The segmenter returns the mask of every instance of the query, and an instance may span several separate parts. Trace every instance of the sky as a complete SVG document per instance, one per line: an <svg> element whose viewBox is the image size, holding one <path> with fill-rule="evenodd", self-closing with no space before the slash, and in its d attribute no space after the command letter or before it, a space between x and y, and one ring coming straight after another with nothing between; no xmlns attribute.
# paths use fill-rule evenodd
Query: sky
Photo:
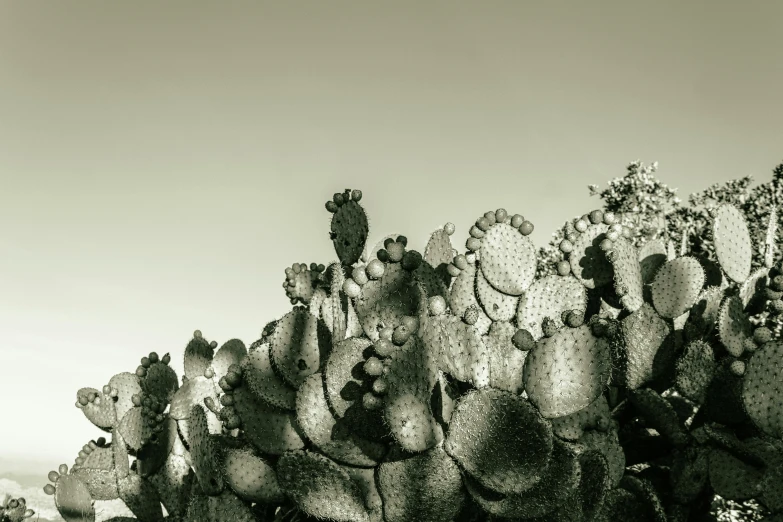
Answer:
<svg viewBox="0 0 783 522"><path fill-rule="evenodd" d="M449 221L455 223L454 247L463 250L469 227L486 211L504 208L534 222L533 241L542 246L563 221L599 206L586 187L624 174L629 161L659 162L658 177L685 196L711 184L748 175L765 182L783 158L783 48L779 40L783 3L763 1L518 1L272 2L0 0L0 331L2 335L4 423L17 422L17 429L0 431L0 478L21 469L42 474L64 462L71 464L83 444L102 435L74 406L79 387L101 388L116 372L133 371L148 352L171 353L173 367L181 374L183 349L196 328L221 344L235 337L252 344L265 324L291 309L282 287L285 268L295 262L327 264L335 259L324 202L346 188L363 190L372 243L393 232L407 235L410 247L423 251L428 235Z"/></svg>

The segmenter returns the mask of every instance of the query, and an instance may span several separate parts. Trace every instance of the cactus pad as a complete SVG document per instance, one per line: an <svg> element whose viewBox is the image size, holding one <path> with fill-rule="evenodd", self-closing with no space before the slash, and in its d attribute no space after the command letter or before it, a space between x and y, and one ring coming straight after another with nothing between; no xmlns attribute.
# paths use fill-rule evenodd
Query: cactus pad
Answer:
<svg viewBox="0 0 783 522"><path fill-rule="evenodd" d="M444 448L460 466L485 487L506 494L525 491L540 481L552 451L553 437L551 427L529 403L520 397L510 393L489 388L469 392L460 398L452 416L448 435Z"/></svg>
<svg viewBox="0 0 783 522"><path fill-rule="evenodd" d="M783 343L776 341L765 344L755 352L747 363L742 386L742 399L746 410L753 423L768 435L779 439L783 437L783 385Z"/></svg>
<svg viewBox="0 0 783 522"><path fill-rule="evenodd" d="M514 317L519 301L519 297L505 294L497 290L488 282L480 269L476 272L475 283L475 293L478 300L488 317L494 321L509 321Z"/></svg>
<svg viewBox="0 0 783 522"><path fill-rule="evenodd" d="M431 522L451 522L461 509L465 498L465 493L459 468L442 448L438 447L401 461L382 463L378 469L378 486L383 502L385 520L389 522L405 522L415 520L425 520Z"/></svg>
<svg viewBox="0 0 783 522"><path fill-rule="evenodd" d="M402 317L416 315L421 297L419 289L415 284L415 276L409 271L404 269L400 263L387 263L380 279L368 281L362 288L361 295L356 299L355 310L366 335L373 341L377 341L379 327L381 323L386 326L396 327L400 322Z"/></svg>
<svg viewBox="0 0 783 522"><path fill-rule="evenodd" d="M532 282L535 276L536 268L536 250L531 240L518 230L509 224L503 223L497 223L489 228L481 241L481 271L491 285L499 291L512 296L520 296Z"/></svg>
<svg viewBox="0 0 783 522"><path fill-rule="evenodd" d="M277 409L257 399L245 385L233 390L234 404L237 413L241 420L242 429L248 441L259 450L264 453L272 455L279 455L288 450L303 448L305 444L301 430L296 421L295 413Z"/></svg>
<svg viewBox="0 0 783 522"><path fill-rule="evenodd" d="M451 286L449 297L452 315L456 317L462 317L469 308L473 307L479 312L479 317L474 326L483 334L487 333L492 321L478 302L475 291L477 272L478 268L476 262L467 262L454 279Z"/></svg>
<svg viewBox="0 0 783 522"><path fill-rule="evenodd" d="M214 400L218 400L218 391L214 384L213 380L203 376L200 376L195 378L187 380L176 392L171 401L169 412L171 418L177 420L184 420L189 418L193 406L202 404L205 397L210 397Z"/></svg>
<svg viewBox="0 0 783 522"><path fill-rule="evenodd" d="M204 375L208 368L210 368L214 355L214 347L204 339L200 331L196 331L193 338L189 342L186 347L184 357L184 373L188 380Z"/></svg>
<svg viewBox="0 0 783 522"><path fill-rule="evenodd" d="M95 511L93 505L93 500L87 487L80 479L74 476L61 473L55 484L55 489L54 498L57 509L66 522L95 522Z"/></svg>
<svg viewBox="0 0 783 522"><path fill-rule="evenodd" d="M83 388L77 391L77 399L76 406L81 409L85 416L97 427L107 430L115 426L117 422L116 413L113 398L108 394L103 393L99 390L92 388Z"/></svg>
<svg viewBox="0 0 783 522"><path fill-rule="evenodd" d="M652 284L652 298L655 309L663 317L672 319L681 316L691 308L697 301L705 281L705 275L700 263L693 257L680 257L667 262L658 271Z"/></svg>
<svg viewBox="0 0 783 522"><path fill-rule="evenodd" d="M613 343L613 380L618 384L626 386L630 389L635 389L655 378L661 373L659 351L671 333L671 327L655 311L650 304L644 303L641 307L621 321L622 342Z"/></svg>
<svg viewBox="0 0 783 522"><path fill-rule="evenodd" d="M369 518L360 489L343 468L328 458L313 452L303 450L289 452L280 457L277 467L280 485L288 494L302 511L315 518L324 518L338 522L368 522Z"/></svg>
<svg viewBox="0 0 783 522"><path fill-rule="evenodd" d="M358 261L364 250L369 231L369 225L366 213L358 201L352 199L339 204L332 217L330 236L339 259L343 265L352 265Z"/></svg>
<svg viewBox="0 0 783 522"><path fill-rule="evenodd" d="M624 308L632 312L636 311L644 303L643 294L643 280L641 268L638 258L638 253L630 241L621 236L614 240L610 241L611 245L606 245L609 250L605 250L605 254L613 267L615 290Z"/></svg>
<svg viewBox="0 0 783 522"><path fill-rule="evenodd" d="M297 390L286 382L274 371L271 361L270 347L267 343L263 343L250 353L241 363L243 381L257 398L265 401L271 405L286 410L294 411L295 407Z"/></svg>
<svg viewBox="0 0 783 522"><path fill-rule="evenodd" d="M720 448L712 448L709 452L708 462L709 480L712 487L721 497L736 501L741 501L750 499L758 495L761 488L761 483L764 476L763 470L745 462Z"/></svg>
<svg viewBox="0 0 783 522"><path fill-rule="evenodd" d="M120 498L136 517L140 520L154 522L163 522L164 519L160 499L155 489L151 484L135 473L131 473L118 481L118 489Z"/></svg>
<svg viewBox="0 0 783 522"><path fill-rule="evenodd" d="M750 235L743 215L737 208L731 205L722 205L714 211L713 232L713 237L716 255L727 276L734 281L740 283L744 282L750 274L752 257L752 248Z"/></svg>
<svg viewBox="0 0 783 522"><path fill-rule="evenodd" d="M325 397L323 375L319 372L308 377L298 391L296 405L297 421L306 437L320 450L327 456L337 461L354 466L372 467L378 464L386 452L386 445L376 442L363 439L352 432L350 423L344 419L337 419L332 413Z"/></svg>
<svg viewBox="0 0 783 522"><path fill-rule="evenodd" d="M240 365L244 359L248 355L248 351L243 342L238 339L231 339L223 344L214 355L211 366L214 373L214 379L216 383L227 374L231 365Z"/></svg>
<svg viewBox="0 0 783 522"><path fill-rule="evenodd" d="M509 322L493 322L489 333L482 338L489 354L489 385L495 388L518 394L524 390L523 370L527 352L518 349L512 344L512 339L518 329Z"/></svg>
<svg viewBox="0 0 783 522"><path fill-rule="evenodd" d="M217 495L223 490L224 484L219 465L218 445L209 432L206 413L201 405L194 405L188 420L192 465L202 491L209 495Z"/></svg>
<svg viewBox="0 0 783 522"><path fill-rule="evenodd" d="M585 311L588 303L585 288L574 276L565 276L549 275L535 281L520 299L516 316L516 321L519 328L527 329L537 341L543 336L542 324L545 317L550 317L557 328L563 326L562 317L563 312L571 310Z"/></svg>
<svg viewBox="0 0 783 522"><path fill-rule="evenodd" d="M741 300L736 296L730 296L724 300L723 304L719 312L718 321L718 334L723 345L731 355L738 357L743 353L745 340L751 337L752 333L751 329L751 325L748 318L744 312Z"/></svg>
<svg viewBox="0 0 783 522"><path fill-rule="evenodd" d="M240 497L251 502L268 503L275 503L283 501L284 495L279 485L276 472L270 463L260 457L251 449L247 447L231 448L226 450L222 464L222 471L226 484Z"/></svg>
<svg viewBox="0 0 783 522"><path fill-rule="evenodd" d="M676 364L676 378L675 383L676 389L686 397L700 404L705 400L707 389L715 374L716 366L713 350L711 346L705 342L697 340L688 344Z"/></svg>
<svg viewBox="0 0 783 522"><path fill-rule="evenodd" d="M572 273L586 288L592 289L601 287L613 281L613 267L606 257L604 252L598 246L606 237L606 233L610 228L604 224L596 224L588 227L584 232L580 233L573 243L573 250L568 254Z"/></svg>
<svg viewBox="0 0 783 522"><path fill-rule="evenodd" d="M565 440L574 441L578 439L583 435L585 430L595 429L604 422L608 422L610 418L610 413L608 403L605 396L601 394L594 401L584 408L568 415L551 419L552 428L555 435Z"/></svg>
<svg viewBox="0 0 783 522"><path fill-rule="evenodd" d="M557 509L578 487L581 476L581 471L577 454L567 443L554 439L551 457L545 467L541 469L542 476L541 480L531 487L519 493L500 496L473 480L469 477L465 480L465 484L470 494L483 509L494 515L511 518L522 518L526 519L543 516Z"/></svg>
<svg viewBox="0 0 783 522"><path fill-rule="evenodd" d="M306 377L320 370L322 364L326 359L327 353L331 346L331 337L324 323L309 313L303 308L295 308L283 317L277 325L270 343L273 366L288 383L296 388L300 386Z"/></svg>
<svg viewBox="0 0 783 522"><path fill-rule="evenodd" d="M588 324L577 328L562 328L554 336L540 340L535 348L528 354L524 369L525 390L529 398L545 418L561 417L578 411L585 407L599 396L608 382L611 372L610 346L607 339L596 337Z"/></svg>
<svg viewBox="0 0 783 522"><path fill-rule="evenodd" d="M644 243L638 250L638 258L640 265L643 283L647 284L651 284L658 270L667 260L667 253L666 246L661 239L654 239Z"/></svg>

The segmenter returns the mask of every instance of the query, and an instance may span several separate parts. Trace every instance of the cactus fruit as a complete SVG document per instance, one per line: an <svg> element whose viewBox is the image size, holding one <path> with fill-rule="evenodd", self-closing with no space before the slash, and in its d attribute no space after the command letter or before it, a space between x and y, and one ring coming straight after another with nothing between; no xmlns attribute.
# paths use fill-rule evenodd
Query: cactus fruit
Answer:
<svg viewBox="0 0 783 522"><path fill-rule="evenodd" d="M783 512L783 399L780 375L783 352L777 321L783 313L783 263L770 262L774 232L755 251L765 253L764 266L753 267L747 223L735 207L719 206L712 223L717 263L697 251L693 229L678 237L640 238L626 225L628 216L596 209L566 224L552 270L538 276L531 222L502 208L484 213L468 231L467 252L459 254L450 243L456 227L449 223L432 233L422 256L402 235L391 235L367 251L368 222L357 189L336 193L326 207L332 215L331 236L339 260L326 265L295 263L285 269L285 290L292 309L267 325L249 349L237 338L219 345L196 331L185 348L182 383L169 365L172 356L149 352L134 371L116 374L104 387L78 389L75 402L91 423L110 435L84 444L73 465L51 472L45 489L67 522L95 521L97 503L120 498L136 517L113 520L281 522L287 521L446 522L514 519L535 522L609 522L613 520L697 520L715 491L728 499L757 500L778 518ZM32 513L22 498L0 503L2 522L29 519Z"/></svg>

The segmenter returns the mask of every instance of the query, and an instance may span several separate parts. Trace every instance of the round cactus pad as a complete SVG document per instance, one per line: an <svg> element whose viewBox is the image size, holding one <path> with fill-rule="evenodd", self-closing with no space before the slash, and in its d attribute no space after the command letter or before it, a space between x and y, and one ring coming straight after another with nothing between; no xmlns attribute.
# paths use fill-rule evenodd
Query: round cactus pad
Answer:
<svg viewBox="0 0 783 522"><path fill-rule="evenodd" d="M526 519L543 516L557 509L578 487L581 476L581 471L577 454L568 444L556 438L553 441L553 447L551 457L545 467L540 470L543 476L536 484L522 492L514 494L500 495L469 477L465 481L466 488L471 495L482 508L493 515L510 518L521 519Z"/></svg>
<svg viewBox="0 0 783 522"><path fill-rule="evenodd" d="M729 278L738 283L744 282L750 276L752 256L752 246L749 231L743 215L740 210L731 205L725 204L715 209L713 225L713 237L716 255L721 266Z"/></svg>
<svg viewBox="0 0 783 522"><path fill-rule="evenodd" d="M585 324L577 328L562 328L554 336L540 340L535 348L528 354L524 369L525 390L530 400L539 410L544 418L552 418L565 416L585 408L601 394L611 375L611 360L610 345L606 339L594 336L589 325Z"/></svg>
<svg viewBox="0 0 783 522"><path fill-rule="evenodd" d="M166 403L170 402L172 398L178 389L179 385L175 371L167 365L160 362L156 362L149 367L145 376L140 379L141 388L146 393L153 396Z"/></svg>
<svg viewBox="0 0 783 522"><path fill-rule="evenodd" d="M742 397L745 409L755 425L768 435L779 439L783 437L783 342L773 341L765 344L755 352L747 363L742 386Z"/></svg>
<svg viewBox="0 0 783 522"><path fill-rule="evenodd" d="M240 339L231 339L223 344L216 352L212 361L212 368L215 374L214 377L216 384L219 379L227 374L230 366L234 364L239 365L248 354L248 350Z"/></svg>
<svg viewBox="0 0 783 522"><path fill-rule="evenodd" d="M680 257L667 262L658 271L652 284L652 297L654 306L657 312L663 317L672 319L681 316L691 308L697 301L705 281L705 275L700 263L693 257Z"/></svg>
<svg viewBox="0 0 783 522"><path fill-rule="evenodd" d="M462 486L462 479L458 465L442 449L438 447L407 459L381 464L378 470L378 487L383 501L384 519L388 522L406 522L414 520L425 520L431 522L451 522L459 513L465 500L465 491Z"/></svg>
<svg viewBox="0 0 783 522"><path fill-rule="evenodd" d="M453 259L457 251L453 248L450 237L445 228L441 228L432 233L424 251L424 261L437 270L442 265L448 265Z"/></svg>
<svg viewBox="0 0 783 522"><path fill-rule="evenodd" d="M387 452L387 445L363 439L359 437L352 431L350 423L344 419L338 419L331 412L325 396L323 376L320 372L308 377L298 391L296 403L297 421L308 440L329 457L339 462L358 467L375 467Z"/></svg>
<svg viewBox="0 0 783 522"><path fill-rule="evenodd" d="M284 494L279 485L276 472L271 464L247 447L240 448L229 448L225 450L222 470L227 485L240 497L251 502L270 503L278 503L283 501Z"/></svg>
<svg viewBox="0 0 783 522"><path fill-rule="evenodd" d="M302 450L289 452L281 456L277 466L279 483L301 511L313 517L332 520L336 522L370 522L361 491L358 486L341 466L326 457L316 453Z"/></svg>
<svg viewBox="0 0 783 522"><path fill-rule="evenodd" d="M563 312L571 310L586 310L587 304L587 296L585 288L577 279L572 276L548 275L535 281L520 299L516 316L517 325L521 328L527 329L537 341L543 336L542 324L545 317L549 317L558 328L563 326L562 317Z"/></svg>
<svg viewBox="0 0 783 522"><path fill-rule="evenodd" d="M531 404L519 396L504 391L487 388L471 391L459 399L453 415L444 448L457 462L460 466L485 487L506 494L526 491L541 479L552 454L553 436L550 424L544 420Z"/></svg>
<svg viewBox="0 0 783 522"><path fill-rule="evenodd" d="M481 241L481 271L491 285L499 291L512 296L520 296L534 280L537 266L536 249L531 240L517 229L506 223L496 223L488 229Z"/></svg>
<svg viewBox="0 0 783 522"><path fill-rule="evenodd" d="M296 404L296 398L297 390L284 381L274 370L271 361L270 347L267 343L263 343L249 353L241 363L243 381L256 396L272 405L285 410L294 411Z"/></svg>

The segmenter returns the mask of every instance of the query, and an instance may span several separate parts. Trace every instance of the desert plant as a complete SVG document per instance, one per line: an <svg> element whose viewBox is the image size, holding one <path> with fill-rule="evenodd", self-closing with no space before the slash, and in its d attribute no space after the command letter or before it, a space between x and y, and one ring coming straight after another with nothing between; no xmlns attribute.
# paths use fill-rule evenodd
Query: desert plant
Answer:
<svg viewBox="0 0 783 522"><path fill-rule="evenodd" d="M112 437L87 442L73 464L51 472L46 489L67 522L94 521L94 502L121 498L139 521L298 520L443 522L505 520L610 522L614 520L695 521L708 518L714 498L759 500L773 522L783 516L783 345L769 327L749 321L759 309L775 317L783 313L783 264L768 262L753 270L754 242L746 219L737 207L723 203L709 213L714 257L677 254L654 232L622 213L597 209L565 224L552 274L541 274L538 251L529 239L533 223L504 209L485 212L469 230L463 254L452 247L453 225L448 223L433 233L423 253L408 248L406 237L394 234L372 248L360 190L344 190L326 203L337 260L326 265L296 263L286 269L284 287L292 311L266 325L250 348L236 338L219 346L196 331L185 348L182 384L168 364L171 356L149 353L134 372L117 373L104 387L79 389L76 404L90 421Z"/></svg>

